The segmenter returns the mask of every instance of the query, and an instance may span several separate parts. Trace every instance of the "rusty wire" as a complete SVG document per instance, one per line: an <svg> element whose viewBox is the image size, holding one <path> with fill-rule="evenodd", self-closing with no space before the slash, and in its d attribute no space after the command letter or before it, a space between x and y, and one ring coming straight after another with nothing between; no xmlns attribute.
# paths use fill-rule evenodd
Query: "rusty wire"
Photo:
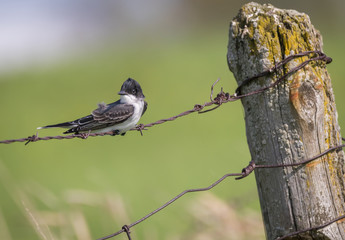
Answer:
<svg viewBox="0 0 345 240"><path fill-rule="evenodd" d="M214 99L213 97L213 89L215 85L219 80L218 78L213 84L211 88L211 92L210 97L211 101L203 104L197 104L191 109L174 116L156 121L148 124L140 124L136 127L130 130L135 130L140 131L141 135L143 130L147 130L147 128L167 122L176 120L176 119L190 114L196 112L201 113L205 113L214 110L223 104L223 103L232 102L248 96L260 93L274 87L293 73L301 69L305 66L312 61L324 61L326 64L331 62L333 60L320 51L307 51L292 55L291 55L276 64L271 68L265 71L247 79L242 82L240 86L236 89L235 94L231 95L228 93L223 92L223 88ZM317 55L306 60L283 75L279 79L267 86L251 92L245 94L241 94L240 89L245 85L256 79L270 74L281 68L287 63L297 57L301 57L305 56L312 54ZM34 135L25 138L5 140L0 141L0 143L7 144L18 142L25 142L25 146L26 145L31 142L34 142L42 140L50 140L55 139L59 140L79 138L84 139L91 137L111 135L113 136L115 132L111 131L110 132L98 133L83 133L71 135L38 137L38 132ZM203 111L203 108L215 105L215 107L208 109Z"/></svg>

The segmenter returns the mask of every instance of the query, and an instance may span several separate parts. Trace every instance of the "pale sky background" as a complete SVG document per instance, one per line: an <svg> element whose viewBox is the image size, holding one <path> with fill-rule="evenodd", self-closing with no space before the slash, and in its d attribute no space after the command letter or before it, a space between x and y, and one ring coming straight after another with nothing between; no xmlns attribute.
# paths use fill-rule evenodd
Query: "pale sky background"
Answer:
<svg viewBox="0 0 345 240"><path fill-rule="evenodd" d="M101 45L102 42L109 42L109 38L114 43L123 39L121 35L131 30L131 26L135 26L142 29L154 25L155 21L171 10L173 1L145 1L145 7L140 7L140 0L130 1L123 0L114 2L108 1L78 0L70 1L62 0L58 1L30 0L25 1L0 1L0 70L2 71L11 69L15 67L22 67L28 64L36 62L43 64L63 56L74 54L89 48L94 48Z"/></svg>
<svg viewBox="0 0 345 240"><path fill-rule="evenodd" d="M8 71L33 65L48 64L67 56L76 55L86 51L93 50L109 45L119 45L129 39L134 39L142 34L148 34L155 29L160 29L161 34L156 32L152 34L153 39L159 35L178 35L187 33L186 29L196 27L201 28L203 24L219 20L228 23L246 1L224 1L220 0L210 1L154 0L104 0L100 1L88 0L40 0L12 1L0 0L0 72ZM342 26L345 20L344 15L345 5L343 0L322 1L285 1L271 1L275 6L283 8L294 8L299 11L307 12L311 17L314 24L324 24L321 28L336 30L337 26Z"/></svg>

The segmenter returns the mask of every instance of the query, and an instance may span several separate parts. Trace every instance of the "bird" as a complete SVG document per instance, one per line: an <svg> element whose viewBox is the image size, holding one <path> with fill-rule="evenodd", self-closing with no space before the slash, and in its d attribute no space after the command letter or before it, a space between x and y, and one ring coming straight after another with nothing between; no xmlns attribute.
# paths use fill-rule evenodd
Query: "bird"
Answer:
<svg viewBox="0 0 345 240"><path fill-rule="evenodd" d="M78 134L81 132L93 132L98 133L109 132L113 132L113 135L125 135L127 131L135 127L138 122L147 109L148 103L144 101L145 97L139 83L135 80L129 77L123 84L118 94L120 95L120 99L110 104L100 103L97 109L93 110L91 114L77 119L73 121L70 121L57 124L49 125L37 128L37 129L54 128L58 127L63 128L70 128L66 131L62 133L67 134L71 133Z"/></svg>

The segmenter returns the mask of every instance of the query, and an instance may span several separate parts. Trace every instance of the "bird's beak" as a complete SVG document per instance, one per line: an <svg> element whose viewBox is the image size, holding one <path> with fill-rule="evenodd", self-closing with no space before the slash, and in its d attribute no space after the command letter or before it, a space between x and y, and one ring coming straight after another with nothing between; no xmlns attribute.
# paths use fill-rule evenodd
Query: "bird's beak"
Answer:
<svg viewBox="0 0 345 240"><path fill-rule="evenodd" d="M127 95L128 93L124 91L121 91L117 93L120 95Z"/></svg>

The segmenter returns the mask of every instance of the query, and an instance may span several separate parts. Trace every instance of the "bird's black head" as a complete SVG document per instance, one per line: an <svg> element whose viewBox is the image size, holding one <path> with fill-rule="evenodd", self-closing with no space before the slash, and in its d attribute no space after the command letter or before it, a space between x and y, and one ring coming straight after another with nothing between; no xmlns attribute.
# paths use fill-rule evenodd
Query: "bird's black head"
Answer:
<svg viewBox="0 0 345 240"><path fill-rule="evenodd" d="M145 97L142 91L140 84L135 80L131 78L128 78L123 84L119 93L117 94L122 95L126 95L130 94L133 95L138 98L145 98Z"/></svg>

